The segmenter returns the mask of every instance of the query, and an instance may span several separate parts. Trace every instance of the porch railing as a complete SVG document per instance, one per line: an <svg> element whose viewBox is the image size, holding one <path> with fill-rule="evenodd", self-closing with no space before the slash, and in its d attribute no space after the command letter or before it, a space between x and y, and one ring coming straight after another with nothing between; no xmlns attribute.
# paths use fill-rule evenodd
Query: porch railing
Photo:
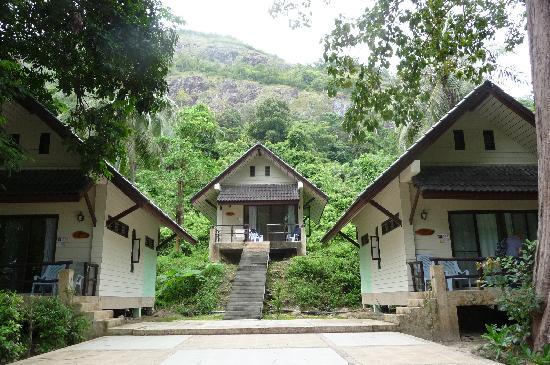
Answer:
<svg viewBox="0 0 550 365"><path fill-rule="evenodd" d="M213 227L215 231L215 243L224 242L242 242L251 241L259 237L253 237L253 233L249 226L250 225L217 225ZM266 225L266 233L261 237L263 241L293 241L297 239L291 232L292 230L288 224L280 223L271 223ZM262 235L259 232L258 235Z"/></svg>
<svg viewBox="0 0 550 365"><path fill-rule="evenodd" d="M41 276L46 266L51 265L57 265L64 264L66 268L75 270L73 281L76 291L75 295L87 296L89 295L94 296L96 292L98 277L99 265L86 262L60 261L54 262L28 263L20 264L18 263L8 264L0 266L0 288L15 291L21 293L30 293L35 276Z"/></svg>
<svg viewBox="0 0 550 365"><path fill-rule="evenodd" d="M445 270L445 280L451 279L451 283L454 284L455 280L464 280L468 281L468 287L471 287L472 278L477 282L483 275L482 269L476 264L486 261L487 257L461 258L457 258L431 257L430 260L432 264L437 265L446 263L455 264L458 266L459 263L469 263L473 265L467 265L468 274L464 273L465 267L460 268L463 273L458 273L448 274L449 271L456 271L454 270ZM425 291L430 289L430 272L426 272L424 269L424 263L421 261L412 261L408 263L411 273L412 282L414 291Z"/></svg>

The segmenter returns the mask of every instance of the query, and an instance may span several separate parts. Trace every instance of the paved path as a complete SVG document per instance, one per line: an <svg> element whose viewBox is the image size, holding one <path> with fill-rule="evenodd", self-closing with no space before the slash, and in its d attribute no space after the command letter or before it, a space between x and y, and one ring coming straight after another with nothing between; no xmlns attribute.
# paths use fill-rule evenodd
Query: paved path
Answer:
<svg viewBox="0 0 550 365"><path fill-rule="evenodd" d="M388 322L368 319L296 319L294 320L233 320L229 321L211 320L186 320L166 322L143 322L124 325L109 329L109 335L218 335L241 334L282 334L305 333L328 333L351 332L372 332L395 331L396 325Z"/></svg>
<svg viewBox="0 0 550 365"><path fill-rule="evenodd" d="M305 365L309 364L322 365L362 364L369 365L479 365L496 363L428 341L395 332L371 332L365 333L270 334L254 335L183 335L161 336L107 336L19 362L19 364L36 364L121 365L125 364L138 365L160 364L165 365L253 365L262 364Z"/></svg>

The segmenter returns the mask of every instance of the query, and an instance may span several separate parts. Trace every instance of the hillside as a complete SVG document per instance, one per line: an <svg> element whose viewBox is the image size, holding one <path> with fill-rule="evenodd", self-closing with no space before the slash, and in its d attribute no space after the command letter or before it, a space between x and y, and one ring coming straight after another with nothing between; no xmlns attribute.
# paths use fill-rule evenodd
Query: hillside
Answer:
<svg viewBox="0 0 550 365"><path fill-rule="evenodd" d="M255 103L268 97L275 96L288 102L292 112L298 119L316 119L324 113L331 112L342 115L346 106L346 100L342 98L332 99L328 98L324 89L326 82L326 73L319 67L289 64L276 56L255 49L231 37L187 31L181 31L174 59L174 66L168 78L171 97L184 105L192 105L203 102L217 113L230 109L237 109L246 121L252 111Z"/></svg>

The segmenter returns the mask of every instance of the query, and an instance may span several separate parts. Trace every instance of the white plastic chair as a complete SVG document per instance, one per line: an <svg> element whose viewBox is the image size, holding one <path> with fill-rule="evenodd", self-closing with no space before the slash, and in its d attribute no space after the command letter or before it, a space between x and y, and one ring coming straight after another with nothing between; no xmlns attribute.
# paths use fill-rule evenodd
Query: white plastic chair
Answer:
<svg viewBox="0 0 550 365"><path fill-rule="evenodd" d="M51 286L52 294L53 295L57 294L58 280L58 276L59 272L67 266L64 264L55 264L53 265L47 265L43 271L42 276L34 276L31 290L31 294L35 294L35 289L38 285L38 287L44 287Z"/></svg>
<svg viewBox="0 0 550 365"><path fill-rule="evenodd" d="M469 270L464 270L460 269L457 261L443 261L443 268L446 276L465 275L469 275ZM471 287L470 278L449 278L447 280L448 290L451 291L453 290L453 280L467 280L469 288Z"/></svg>

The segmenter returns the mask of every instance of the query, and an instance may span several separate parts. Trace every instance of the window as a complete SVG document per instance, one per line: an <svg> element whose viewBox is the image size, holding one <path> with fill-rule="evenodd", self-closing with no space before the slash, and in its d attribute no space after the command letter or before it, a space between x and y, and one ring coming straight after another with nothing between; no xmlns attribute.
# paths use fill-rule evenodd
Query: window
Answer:
<svg viewBox="0 0 550 365"><path fill-rule="evenodd" d="M368 244L369 242L369 236L370 235L366 234L361 237L361 246L364 246Z"/></svg>
<svg viewBox="0 0 550 365"><path fill-rule="evenodd" d="M126 238L128 238L129 226L119 221L114 221L107 226L108 229ZM107 217L110 219L111 217L112 216Z"/></svg>
<svg viewBox="0 0 550 365"><path fill-rule="evenodd" d="M537 236L537 229L538 227L536 211L479 211L459 212L449 212L449 220L450 226L453 257L482 257L495 256L498 244L504 239L513 235L518 235L523 239L535 240Z"/></svg>
<svg viewBox="0 0 550 365"><path fill-rule="evenodd" d="M495 150L495 146L494 133L492 130L484 130L483 132L483 136L484 140L485 150Z"/></svg>
<svg viewBox="0 0 550 365"><path fill-rule="evenodd" d="M265 176L270 176L270 166L265 166Z"/></svg>
<svg viewBox="0 0 550 365"><path fill-rule="evenodd" d="M155 249L154 244L155 243L154 239L151 238L147 236L145 236L145 246L149 248L154 250Z"/></svg>
<svg viewBox="0 0 550 365"><path fill-rule="evenodd" d="M39 150L39 154L49 154L50 144L50 133L43 133L40 135Z"/></svg>
<svg viewBox="0 0 550 365"><path fill-rule="evenodd" d="M10 134L10 136L14 144L19 145L20 145L20 134Z"/></svg>
<svg viewBox="0 0 550 365"><path fill-rule="evenodd" d="M255 176L255 166L250 166L250 176L253 177Z"/></svg>
<svg viewBox="0 0 550 365"><path fill-rule="evenodd" d="M464 131L462 130L455 130L453 131L454 137L454 142L455 150L465 150L465 146Z"/></svg>
<svg viewBox="0 0 550 365"><path fill-rule="evenodd" d="M381 224L382 233L383 235L390 232L391 231L400 226L399 225L394 219L393 219L389 218ZM399 218L399 213L398 213L394 215Z"/></svg>

